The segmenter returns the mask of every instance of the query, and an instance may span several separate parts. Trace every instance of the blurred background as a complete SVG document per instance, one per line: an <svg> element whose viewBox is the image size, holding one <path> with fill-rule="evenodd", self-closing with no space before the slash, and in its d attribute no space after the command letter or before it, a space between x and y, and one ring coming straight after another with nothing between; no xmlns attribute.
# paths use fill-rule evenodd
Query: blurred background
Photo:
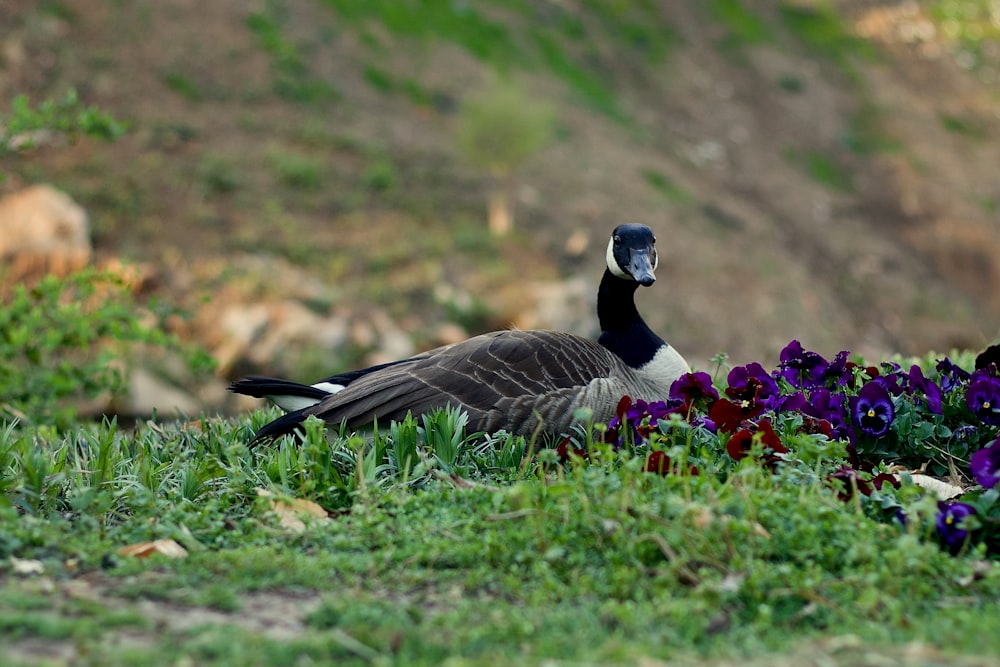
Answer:
<svg viewBox="0 0 1000 667"><path fill-rule="evenodd" d="M29 280L32 272L83 263L128 269L135 292L178 305L190 315L170 320L176 334L207 349L218 362L215 390L199 389L189 407L225 403L224 381L249 372L308 380L503 327L554 328L596 335L595 295L609 231L626 220L655 228L661 258L657 284L639 293L639 306L652 326L701 370L721 351L733 365L757 360L769 368L790 338L827 356L845 348L875 360L890 354L982 348L997 335L1000 310L1000 3L994 0L263 0L20 0L0 4L0 119L14 96L25 93L33 103L70 92L127 124L128 132L114 143L45 133L0 158L0 247L8 280ZM56 226L50 249L36 240L19 247L14 229L44 213L77 221ZM183 388L164 362L151 376L155 392Z"/></svg>

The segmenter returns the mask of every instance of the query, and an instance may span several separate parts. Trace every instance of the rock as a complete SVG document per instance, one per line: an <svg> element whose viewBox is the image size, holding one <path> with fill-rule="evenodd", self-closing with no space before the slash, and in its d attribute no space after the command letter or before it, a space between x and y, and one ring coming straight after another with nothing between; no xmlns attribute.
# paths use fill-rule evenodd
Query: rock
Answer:
<svg viewBox="0 0 1000 667"><path fill-rule="evenodd" d="M133 368L129 374L129 385L127 403L119 409L129 415L148 416L155 412L158 417L174 417L181 415L191 418L198 416L204 408L203 404L185 391L168 383L149 370L142 368Z"/></svg>
<svg viewBox="0 0 1000 667"><path fill-rule="evenodd" d="M587 250L590 244L590 238L586 231L582 229L576 229L568 236L565 242L564 247L566 254L573 258L581 258Z"/></svg>
<svg viewBox="0 0 1000 667"><path fill-rule="evenodd" d="M264 332L249 350L248 358L256 364L263 366L273 362L283 350L313 346L333 350L343 345L347 338L347 325L335 317L328 317L317 314L298 301L290 300L271 305L269 315L269 324Z"/></svg>
<svg viewBox="0 0 1000 667"><path fill-rule="evenodd" d="M377 343L376 348L369 356L369 361L374 364L392 361L409 357L415 353L415 346L410 336L398 326L394 319L383 310L373 310L368 315L377 335Z"/></svg>
<svg viewBox="0 0 1000 667"><path fill-rule="evenodd" d="M265 304L229 304L219 313L217 304L213 307L210 303L204 310L213 310L218 328L208 336L210 349L218 364L218 372L223 374L240 359L246 357L252 345L266 329L270 320L269 307ZM205 318L210 317L205 313Z"/></svg>
<svg viewBox="0 0 1000 667"><path fill-rule="evenodd" d="M49 273L64 275L87 265L92 253L87 213L66 194L48 185L42 184L29 187L0 199L0 258L11 260L7 281L17 281Z"/></svg>
<svg viewBox="0 0 1000 667"><path fill-rule="evenodd" d="M444 322L437 325L433 331L432 339L435 345L448 345L460 342L470 337L469 333L462 327L456 323L448 322Z"/></svg>
<svg viewBox="0 0 1000 667"><path fill-rule="evenodd" d="M562 281L531 284L525 291L524 305L513 320L515 327L523 329L548 329L572 332L583 335L591 335L599 329L594 308L595 285L585 277L575 277Z"/></svg>

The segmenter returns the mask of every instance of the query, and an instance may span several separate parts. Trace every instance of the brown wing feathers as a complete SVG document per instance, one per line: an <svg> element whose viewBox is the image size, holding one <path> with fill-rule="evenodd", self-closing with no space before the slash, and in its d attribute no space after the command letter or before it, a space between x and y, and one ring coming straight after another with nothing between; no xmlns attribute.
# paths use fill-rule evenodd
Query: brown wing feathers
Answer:
<svg viewBox="0 0 1000 667"><path fill-rule="evenodd" d="M461 406L469 412L470 428L474 430L493 430L511 425L496 425L509 410L512 421L528 419L537 405L545 402L552 411L569 404L597 374L608 374L615 365L613 356L595 343L569 334L541 331L504 331L475 337L434 354L390 367L356 380L345 390L331 395L305 412L334 423L346 420L350 428L368 427L377 415L381 420L402 419L408 411L417 414L448 405Z"/></svg>

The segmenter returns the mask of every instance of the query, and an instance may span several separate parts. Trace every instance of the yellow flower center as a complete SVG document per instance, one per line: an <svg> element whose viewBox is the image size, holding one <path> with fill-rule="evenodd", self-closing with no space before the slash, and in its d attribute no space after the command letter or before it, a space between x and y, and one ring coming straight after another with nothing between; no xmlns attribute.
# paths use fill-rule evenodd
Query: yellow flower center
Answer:
<svg viewBox="0 0 1000 667"><path fill-rule="evenodd" d="M989 409L991 408L991 404L989 400L983 402L982 407L985 409Z"/></svg>
<svg viewBox="0 0 1000 667"><path fill-rule="evenodd" d="M869 418L873 418L877 415L876 414L873 408L870 408L867 414L867 415Z"/></svg>

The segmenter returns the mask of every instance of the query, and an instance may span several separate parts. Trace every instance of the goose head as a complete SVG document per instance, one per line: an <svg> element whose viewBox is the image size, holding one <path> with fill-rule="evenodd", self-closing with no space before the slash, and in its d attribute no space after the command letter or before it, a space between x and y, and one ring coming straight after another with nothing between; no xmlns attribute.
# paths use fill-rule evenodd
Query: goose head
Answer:
<svg viewBox="0 0 1000 667"><path fill-rule="evenodd" d="M622 224L615 228L610 238L606 254L607 268L615 276L621 279L636 282L643 286L651 286L655 280L654 272L658 261L655 246L655 237L652 230L647 226L639 224Z"/></svg>

